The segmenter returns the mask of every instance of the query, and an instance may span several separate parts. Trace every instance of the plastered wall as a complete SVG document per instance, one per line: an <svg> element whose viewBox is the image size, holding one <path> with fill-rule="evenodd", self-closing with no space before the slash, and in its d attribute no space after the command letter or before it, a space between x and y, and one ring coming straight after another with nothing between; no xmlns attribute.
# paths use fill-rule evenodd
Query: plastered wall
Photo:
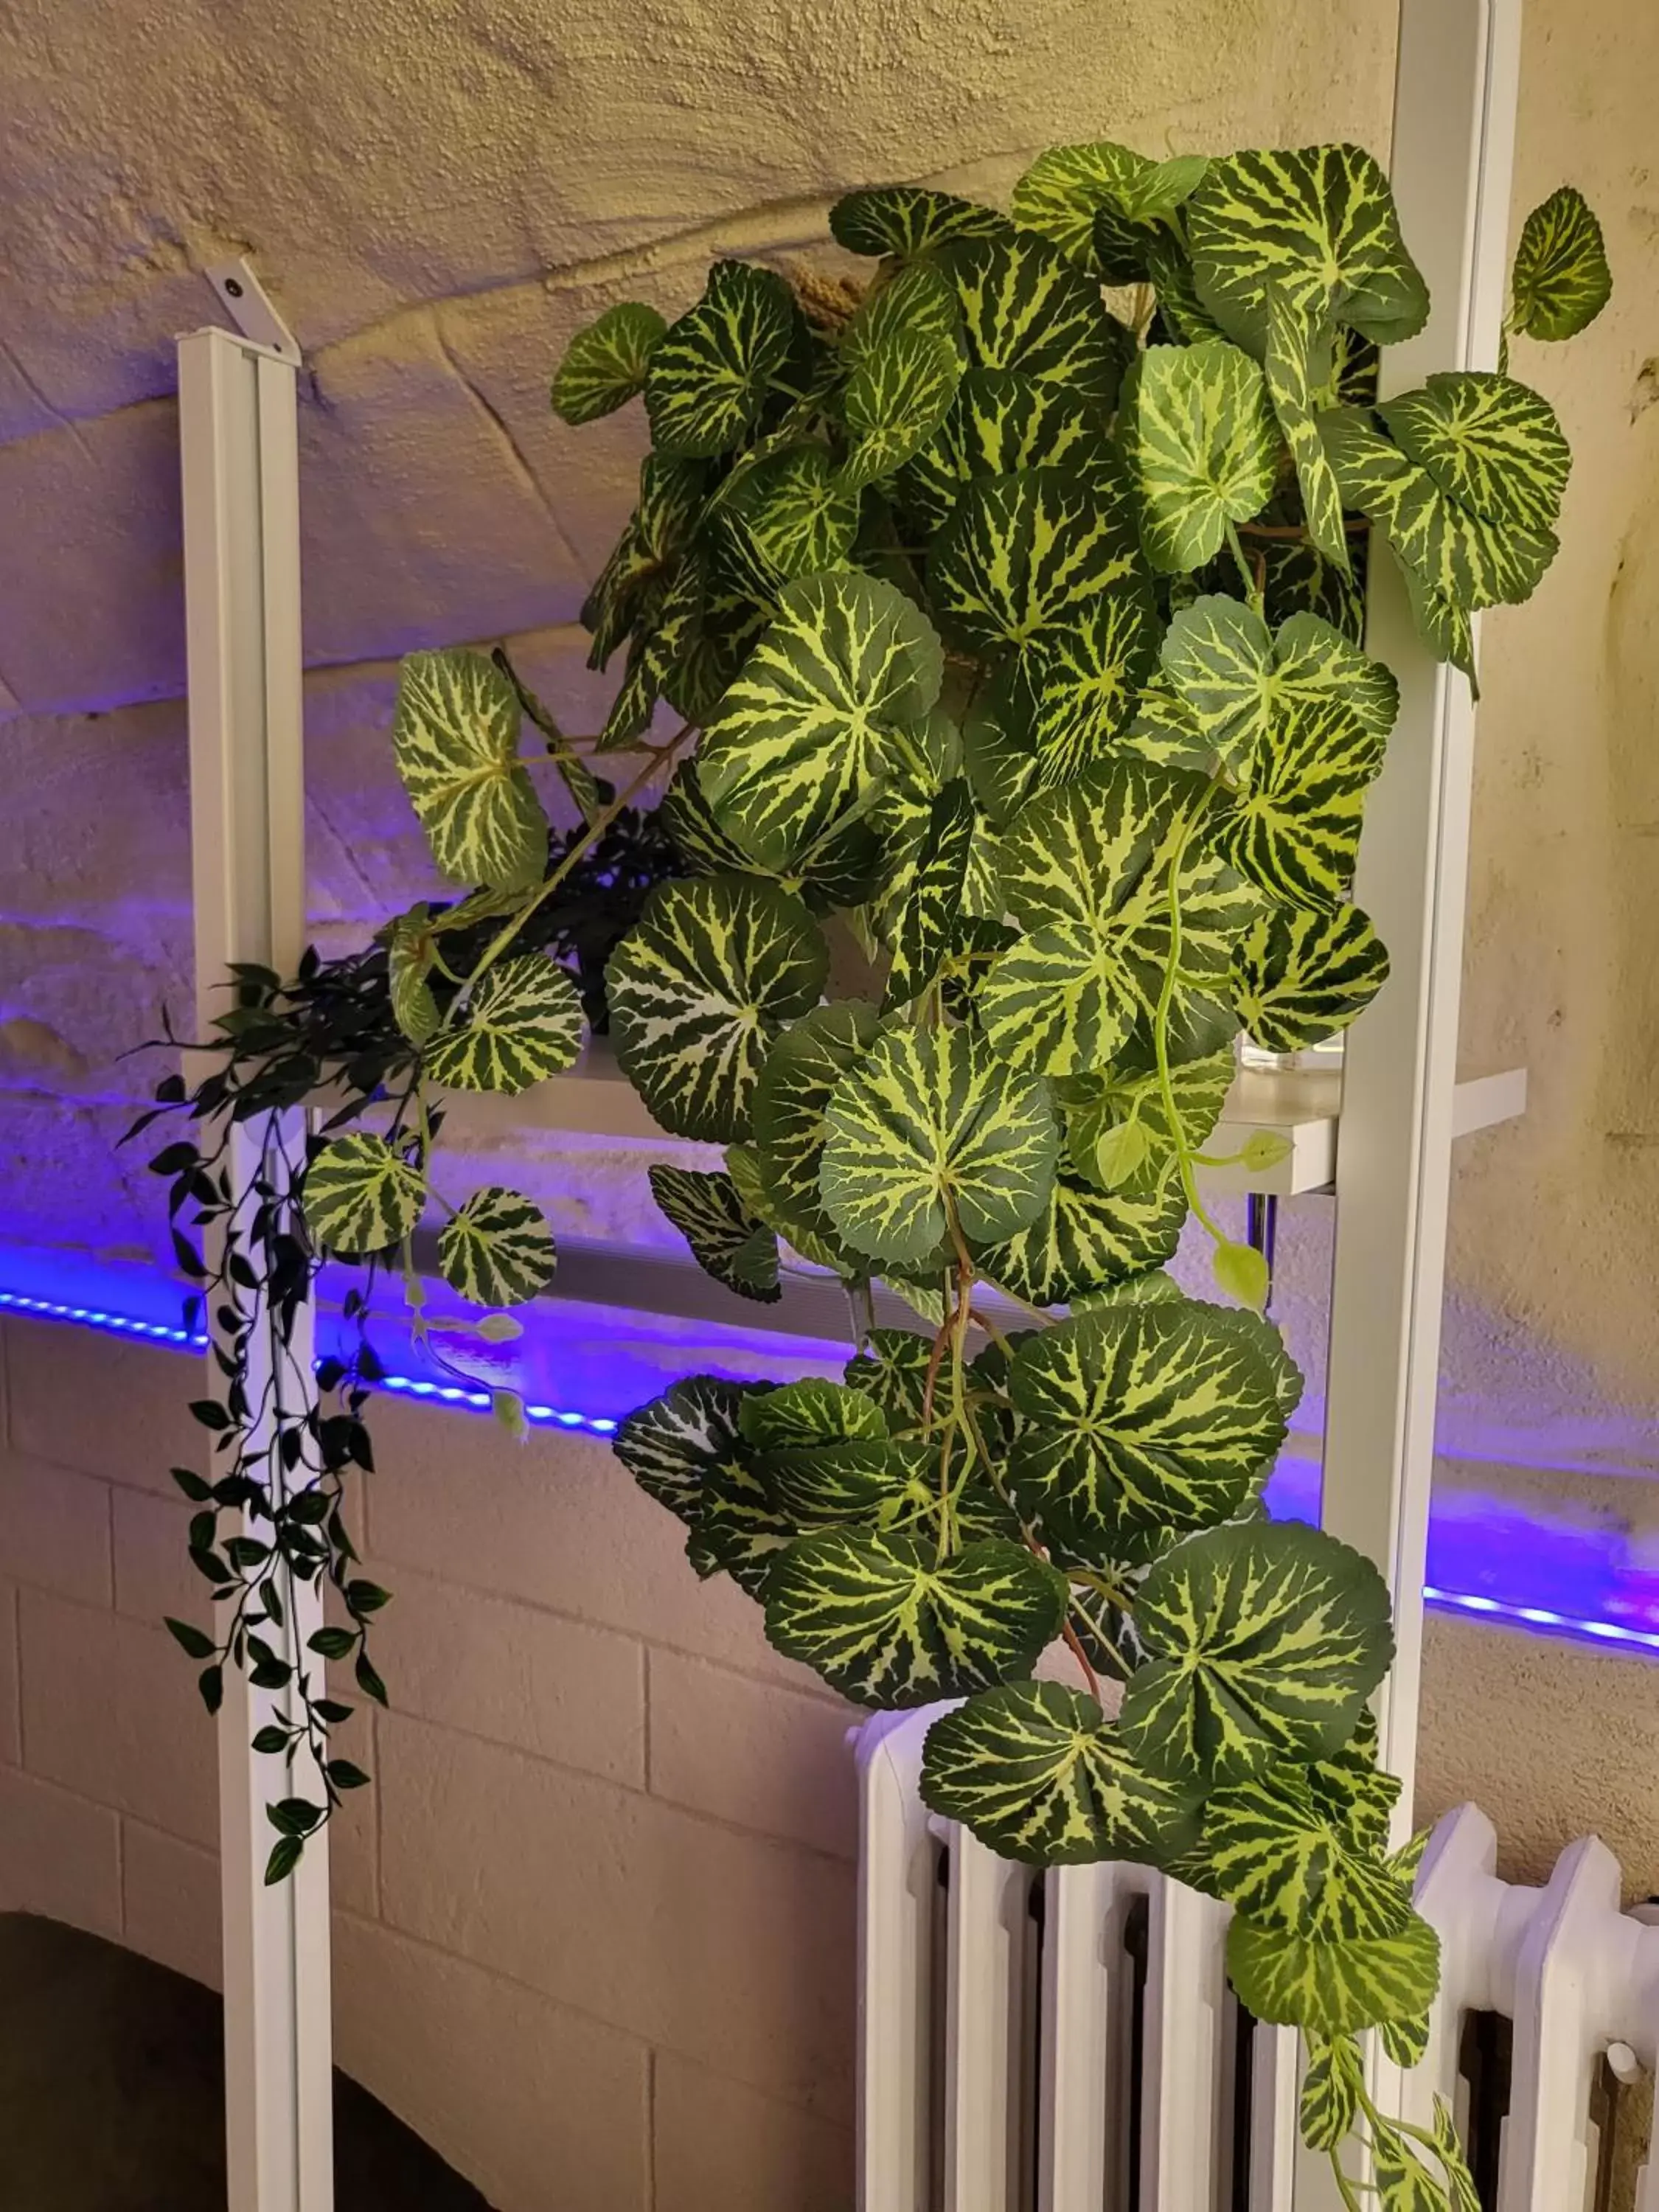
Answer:
<svg viewBox="0 0 1659 2212"><path fill-rule="evenodd" d="M181 592L171 335L210 315L202 264L251 248L301 337L311 913L328 946L430 886L384 742L399 651L502 635L573 728L599 708L575 610L627 505L637 423L567 433L547 411L546 380L570 329L619 296L687 301L711 252L801 252L843 185L908 173L996 193L1042 143L1109 132L1153 150L1346 135L1386 146L1395 13L1387 0L953 0L672 6L651 0L428 0L380 9L319 0L183 0L163 11L15 0L0 25L0 1237L132 1255L157 1244L154 1181L112 1150L140 1076L120 1055L191 997ZM337 1867L342 2057L508 2212L811 2212L849 2203L851 1802L840 1711L766 1650L745 1607L690 1581L667 1528L588 1443L510 1449L472 1422L387 1409L370 1542L398 1597L385 1633L398 1709L372 1747L383 1785L342 1835ZM1528 9L1517 207L1571 177L1601 210L1619 288L1608 314L1577 346L1516 361L1558 402L1577 453L1559 562L1531 607L1488 621L1464 1036L1471 1069L1528 1062L1534 1091L1526 1122L1465 1147L1455 1190L1442 1480L1644 1535L1654 1515L1653 1218L1659 1200L1654 991L1659 344L1659 16L1638 0L1534 0ZM9 1447L0 1483L0 1902L59 1913L212 1976L211 1739L155 1618L191 1603L165 1462L181 1445L182 1370L168 1356L9 1323ZM1421 1799L1428 1813L1473 1793L1498 1818L1515 1872L1540 1870L1567 1836L1599 1825L1639 1892L1659 1887L1655 1676L1643 1666L1443 1621L1431 1626ZM658 1236L633 1179L544 1138L527 1176L570 1231ZM1329 1224L1321 1202L1286 1224L1284 1297L1299 1348L1316 1352Z"/></svg>

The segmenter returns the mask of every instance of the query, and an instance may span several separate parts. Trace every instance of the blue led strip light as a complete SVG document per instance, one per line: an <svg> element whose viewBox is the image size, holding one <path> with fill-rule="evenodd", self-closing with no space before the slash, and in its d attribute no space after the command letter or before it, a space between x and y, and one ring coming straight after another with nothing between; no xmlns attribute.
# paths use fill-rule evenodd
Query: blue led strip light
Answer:
<svg viewBox="0 0 1659 2212"><path fill-rule="evenodd" d="M123 1336L167 1344L174 1347L205 1351L210 1341L205 1334L137 1318L118 1315L104 1309L80 1306L0 1289L0 1309L15 1310L39 1319L64 1322ZM489 1412L492 1406L491 1393L387 1373L374 1384L375 1389L462 1406L470 1410ZM615 1419L560 1409L544 1404L526 1403L523 1411L531 1424L610 1436L619 1425Z"/></svg>
<svg viewBox="0 0 1659 2212"><path fill-rule="evenodd" d="M1619 1623L1425 1584L1425 1598L1432 1606L1516 1627L1588 1639L1596 1644L1659 1655L1659 1632L1641 1630ZM94 1307L76 1304L0 1289L0 1308L40 1319L71 1323L130 1339L151 1341L184 1349L206 1350L205 1334ZM489 1391L390 1374L374 1387L396 1394L487 1413L493 1403ZM533 1425L608 1436L619 1425L615 1419L533 1403L525 1406L526 1419Z"/></svg>

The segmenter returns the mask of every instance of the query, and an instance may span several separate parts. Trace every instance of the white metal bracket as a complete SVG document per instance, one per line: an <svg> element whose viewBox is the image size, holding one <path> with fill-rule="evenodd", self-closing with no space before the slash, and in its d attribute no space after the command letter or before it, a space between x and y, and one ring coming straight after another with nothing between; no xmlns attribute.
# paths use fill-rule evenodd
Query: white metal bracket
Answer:
<svg viewBox="0 0 1659 2212"><path fill-rule="evenodd" d="M208 265L204 276L245 338L295 368L301 366L302 358L299 344L247 257L241 257Z"/></svg>

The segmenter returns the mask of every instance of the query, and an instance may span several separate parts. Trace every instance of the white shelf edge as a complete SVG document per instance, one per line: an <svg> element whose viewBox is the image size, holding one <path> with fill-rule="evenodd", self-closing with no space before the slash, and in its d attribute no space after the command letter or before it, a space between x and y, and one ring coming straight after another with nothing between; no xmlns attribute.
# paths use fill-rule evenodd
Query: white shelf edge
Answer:
<svg viewBox="0 0 1659 2212"><path fill-rule="evenodd" d="M1275 1167L1254 1173L1235 1166L1200 1170L1206 1189L1222 1194L1305 1194L1330 1189L1334 1181L1340 1118L1340 1074L1329 1069L1277 1073L1247 1068L1236 1078L1220 1121L1204 1148L1212 1155L1238 1152L1255 1134L1268 1133L1288 1137L1292 1150ZM607 1137L620 1144L659 1145L677 1141L655 1121L604 1044L590 1044L574 1067L514 1097L446 1091L441 1097L453 1133L497 1139L529 1132ZM1527 1109L1527 1070L1519 1068L1461 1080L1455 1090L1454 1135L1460 1138L1519 1117Z"/></svg>

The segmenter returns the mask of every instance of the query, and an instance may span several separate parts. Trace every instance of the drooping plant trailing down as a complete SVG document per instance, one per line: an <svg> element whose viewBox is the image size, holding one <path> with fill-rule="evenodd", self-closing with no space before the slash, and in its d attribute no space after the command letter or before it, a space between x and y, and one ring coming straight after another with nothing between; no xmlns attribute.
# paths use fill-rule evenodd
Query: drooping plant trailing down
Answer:
<svg viewBox="0 0 1659 2212"><path fill-rule="evenodd" d="M210 1291L301 1286L325 1252L398 1270L421 1324L413 1248L445 1091L517 1092L573 1063L585 1002L545 927L653 778L667 868L612 949L604 896L590 908L617 1060L664 1130L726 1147L721 1170L653 1170L655 1196L702 1267L744 1298L777 1299L782 1267L830 1270L848 1285L853 1348L842 1383L683 1379L623 1424L616 1451L646 1492L683 1520L696 1571L729 1574L763 1609L771 1641L866 1708L961 1700L928 1734L924 1795L1000 1853L1036 1864L1145 1859L1232 1905L1229 1971L1251 2012L1304 2030L1304 2135L1336 2165L1356 2132L1385 2206L1474 2206L1449 2114L1419 2131L1376 2109L1354 2039L1372 2026L1401 2062L1421 2053L1438 1953L1410 1894L1419 1843L1392 1847L1397 1783L1379 1770L1367 1704L1392 1657L1387 1591L1371 1564L1317 1529L1268 1521L1258 1503L1301 1386L1264 1304L1264 1265L1206 1213L1197 1186L1243 1030L1271 1051L1300 1048L1352 1021L1386 980L1387 952L1350 896L1364 801L1396 715L1396 681L1363 644L1367 564L1394 562L1424 639L1474 678L1473 613L1528 599L1551 560L1570 455L1547 402L1506 374L1453 373L1380 399L1379 354L1422 328L1429 304L1378 165L1351 145L1155 161L1108 143L1045 153L1000 210L910 185L852 192L830 225L867 274L833 279L717 260L701 301L672 325L647 305L615 306L573 341L552 385L556 410L578 425L642 397L651 436L635 507L584 610L597 667L627 652L605 730L571 738L495 654L420 653L404 663L392 742L453 905L418 904L356 960L239 977L213 1078L167 1096L213 1128L337 1082L333 1121L232 1231ZM326 1743L345 1711L258 1641L283 1565L338 1586L353 1624L312 1640L380 1693L362 1638L384 1593L356 1579L337 1496L343 1468L367 1462L368 1347L323 1376L343 1397L264 1467L234 1455L248 1378L231 1297L223 1319L229 1475L191 1490L193 1554L227 1604L221 1635L180 1634L214 1677L234 1662L292 1697L291 1740L321 1744L329 1801L274 1806L279 1875L355 1779ZM1529 218L1516 262L1509 332L1553 340L1584 327L1608 295L1600 229L1568 189ZM495 1186L449 1212L438 1244L443 1276L480 1306L511 1309L547 1285L554 1240L531 1200ZM222 1230L231 1193L217 1158L182 1139L161 1156L181 1225ZM554 847L520 741L530 720L584 822ZM1186 1295L1164 1271L1190 1212L1212 1237L1218 1303ZM851 931L875 980L866 997L825 999L829 926ZM914 1329L870 1325L877 1279L909 1303ZM1039 1655L1063 1638L1082 1686L1032 1679ZM587 763L615 751L638 768L619 795ZM1022 1313L1006 1331L986 1308L989 1285Z"/></svg>

